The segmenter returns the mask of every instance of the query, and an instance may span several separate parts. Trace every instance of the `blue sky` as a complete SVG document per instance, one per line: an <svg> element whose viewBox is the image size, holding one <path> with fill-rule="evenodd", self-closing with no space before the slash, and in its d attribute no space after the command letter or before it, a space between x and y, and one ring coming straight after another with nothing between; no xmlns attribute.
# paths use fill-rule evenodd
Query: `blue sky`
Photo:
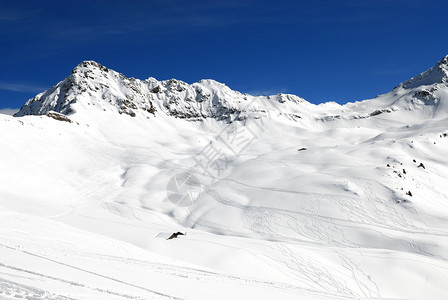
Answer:
<svg viewBox="0 0 448 300"><path fill-rule="evenodd" d="M94 60L127 76L144 79L150 76L160 80L174 78L192 83L204 78L211 78L224 83L234 90L255 94L293 93L313 103L332 101L342 103L370 98L389 91L397 84L427 69L448 53L447 22L448 1L415 0L271 1L242 0L236 1L149 1L60 1L0 1L0 108L18 108L37 93L46 89L68 76L73 68L83 60Z"/></svg>

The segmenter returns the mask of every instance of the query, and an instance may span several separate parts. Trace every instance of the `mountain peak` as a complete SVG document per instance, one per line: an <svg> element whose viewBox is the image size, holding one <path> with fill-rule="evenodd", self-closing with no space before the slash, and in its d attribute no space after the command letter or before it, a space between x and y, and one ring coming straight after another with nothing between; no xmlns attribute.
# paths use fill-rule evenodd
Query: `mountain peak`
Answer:
<svg viewBox="0 0 448 300"><path fill-rule="evenodd" d="M72 74L52 88L29 100L15 116L34 115L43 115L50 111L54 111L66 115L70 115L76 112L111 111L129 115L133 117L142 114L146 117L155 116L155 112L159 111L175 117L195 121L201 121L207 118L213 118L219 120L245 120L249 115L258 118L264 115L268 115L267 109L260 106L273 106L283 103L286 110L298 110L297 104L307 102L294 95L278 95L267 97L256 97L245 95L231 89L224 84L211 79L202 80L196 83L191 84L175 79L161 81L151 78L143 81L135 78L129 78L94 61L87 60L82 62L72 70ZM251 100L257 100L256 107L248 109L247 106Z"/></svg>
<svg viewBox="0 0 448 300"><path fill-rule="evenodd" d="M448 55L446 55L443 59L438 62L438 65L442 65L446 67L448 66Z"/></svg>
<svg viewBox="0 0 448 300"><path fill-rule="evenodd" d="M236 119L242 121L248 118L256 119L269 116L272 110L278 115L293 116L297 118L304 114L312 116L331 114L339 115L343 113L339 107L331 108L327 105L324 110L312 105L302 98L292 95L281 94L269 96L253 96L232 90L224 84L211 79L202 80L196 83L191 84L175 79L159 81L151 77L143 81L135 78L125 76L94 61L86 60L77 65L69 76L55 86L31 99L14 116L37 115L44 115L51 111L67 115L82 111L86 114L102 112L110 112L128 115L134 117L138 115L149 118L156 116L156 112L191 121L202 121L207 118L231 122ZM438 105L445 101L445 95L448 91L448 56L444 56L435 66L403 83L386 96L381 103L376 101L375 110L395 111L390 106L394 104L410 110L425 106L444 111L448 111L445 105ZM364 105L360 103L355 105L357 110Z"/></svg>
<svg viewBox="0 0 448 300"><path fill-rule="evenodd" d="M84 61L83 61L79 64L73 69L72 73L76 73L78 71L88 69L98 69L105 72L108 72L109 70L108 68L95 61L91 60L86 60Z"/></svg>
<svg viewBox="0 0 448 300"><path fill-rule="evenodd" d="M422 86L437 84L448 84L448 54L438 62L435 66L403 83L402 82L402 87L406 89L411 89L416 88Z"/></svg>

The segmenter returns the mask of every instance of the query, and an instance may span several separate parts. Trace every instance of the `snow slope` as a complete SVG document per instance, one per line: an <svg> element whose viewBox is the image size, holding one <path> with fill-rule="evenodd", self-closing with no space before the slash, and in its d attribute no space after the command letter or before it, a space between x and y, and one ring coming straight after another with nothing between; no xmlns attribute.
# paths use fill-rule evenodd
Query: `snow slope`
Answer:
<svg viewBox="0 0 448 300"><path fill-rule="evenodd" d="M144 81L127 77L89 60L78 65L69 77L27 102L15 116L0 115L0 224L0 296L7 299L17 297L40 299L211 299L298 299L353 299L366 298L445 299L448 276L448 206L447 191L448 165L446 161L448 141L448 62L446 56L436 66L374 99L340 105L333 103L314 105L294 95L281 95L257 97L237 92L214 80L205 80L189 85L178 80L158 81L152 77ZM168 235L180 231L188 234L168 241Z"/></svg>

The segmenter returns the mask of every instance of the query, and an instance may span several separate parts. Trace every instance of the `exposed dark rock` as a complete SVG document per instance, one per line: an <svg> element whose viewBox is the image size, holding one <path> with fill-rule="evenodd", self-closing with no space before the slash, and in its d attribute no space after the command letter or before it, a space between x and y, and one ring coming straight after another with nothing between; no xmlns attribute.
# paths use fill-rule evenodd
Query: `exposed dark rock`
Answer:
<svg viewBox="0 0 448 300"><path fill-rule="evenodd" d="M176 238L178 238L179 235L186 235L186 232L185 234L180 232L175 232L177 233L174 233L169 237L166 239L168 240Z"/></svg>
<svg viewBox="0 0 448 300"><path fill-rule="evenodd" d="M56 120L61 121L72 123L74 122L66 116L62 114L52 111L46 113L46 116L52 118Z"/></svg>

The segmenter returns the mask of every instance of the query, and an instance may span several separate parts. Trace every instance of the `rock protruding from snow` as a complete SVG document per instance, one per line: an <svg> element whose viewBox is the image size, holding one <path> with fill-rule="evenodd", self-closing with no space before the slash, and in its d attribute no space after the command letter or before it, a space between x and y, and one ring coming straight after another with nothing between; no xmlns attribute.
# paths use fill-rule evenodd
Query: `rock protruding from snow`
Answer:
<svg viewBox="0 0 448 300"><path fill-rule="evenodd" d="M60 121L69 122L67 123L72 123L72 120L66 116L62 114L56 112L50 111L46 113L46 116L54 119Z"/></svg>

